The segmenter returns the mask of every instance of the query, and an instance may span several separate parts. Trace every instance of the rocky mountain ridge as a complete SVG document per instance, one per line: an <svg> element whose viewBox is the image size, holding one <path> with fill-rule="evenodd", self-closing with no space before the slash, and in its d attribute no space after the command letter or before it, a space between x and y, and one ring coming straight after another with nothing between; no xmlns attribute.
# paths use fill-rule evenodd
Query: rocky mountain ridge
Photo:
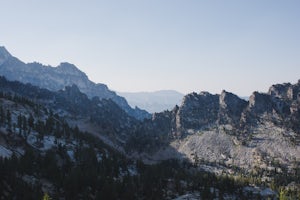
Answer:
<svg viewBox="0 0 300 200"><path fill-rule="evenodd" d="M231 93L224 91L220 94L211 94L207 92L196 93L192 93L185 96L180 106L176 106L173 110L154 114L151 120L145 121L143 125L138 128L137 133L144 132L143 136L136 134L133 141L144 141L139 148L150 153L149 162L157 160L171 158L187 158L193 162L197 162L201 159L205 163L218 163L222 166L228 167L234 165L247 170L253 170L256 166L260 169L272 166L271 162L275 161L287 167L291 167L292 163L300 161L300 99L299 97L300 81L295 84L279 84L271 86L267 93L253 92L248 102ZM161 144L161 148L156 147Z"/></svg>
<svg viewBox="0 0 300 200"><path fill-rule="evenodd" d="M36 62L26 64L10 54L4 47L0 47L0 75L5 76L9 80L14 80L19 81L25 83L30 83L34 85L54 91L57 91L63 89L67 86L72 86L70 85L76 84L78 88L90 98L97 96L101 99L111 99L130 115L138 119L142 119L147 118L150 116L147 112L136 107L134 109L129 106L125 98L119 96L114 92L108 89L108 87L104 84L96 84L88 79L87 75L83 72L78 69L75 65L65 62L56 67L46 66Z"/></svg>
<svg viewBox="0 0 300 200"><path fill-rule="evenodd" d="M175 107L173 111L169 111L173 114L176 129L172 131L181 136L188 133L186 131L190 129L197 130L202 130L208 127L214 127L222 125L230 125L237 130L244 131L243 128L252 125L250 122L257 123L261 120L263 120L281 124L287 127L300 134L297 120L299 120L300 86L300 81L293 85L289 83L283 84L272 85L267 93L253 92L248 101L244 100L233 94L224 90L219 94L214 95L207 92L193 93L186 95L179 107ZM291 125L295 122L294 126Z"/></svg>

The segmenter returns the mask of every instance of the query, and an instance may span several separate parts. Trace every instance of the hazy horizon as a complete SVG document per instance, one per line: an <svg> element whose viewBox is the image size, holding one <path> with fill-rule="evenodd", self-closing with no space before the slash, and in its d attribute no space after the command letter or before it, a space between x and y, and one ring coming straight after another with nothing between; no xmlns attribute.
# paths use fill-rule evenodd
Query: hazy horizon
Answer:
<svg viewBox="0 0 300 200"><path fill-rule="evenodd" d="M68 62L74 64L88 76L93 82L106 84L110 89L120 92L147 92L163 90L175 90L184 94L194 92L207 91L211 93L220 93L223 89L241 96L250 96L253 91L266 92L272 84L288 82L295 83L300 79L300 1L294 1L283 2L275 0L243 2L235 0L226 1L182 1L176 0L156 1L92 1L88 3L80 1L61 1L55 0L45 3L37 0L21 1L13 0L1 2L1 9L0 16L2 20L0 43L13 55L25 62L39 62L45 65L57 66L61 62Z"/></svg>

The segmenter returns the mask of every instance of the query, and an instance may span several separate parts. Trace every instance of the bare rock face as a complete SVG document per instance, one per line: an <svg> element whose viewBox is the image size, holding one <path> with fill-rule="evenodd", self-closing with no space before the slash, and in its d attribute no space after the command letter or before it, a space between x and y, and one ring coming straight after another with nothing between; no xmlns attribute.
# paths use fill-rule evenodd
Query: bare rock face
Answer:
<svg viewBox="0 0 300 200"><path fill-rule="evenodd" d="M231 93L224 90L223 90L220 96L219 101L220 106L219 115L219 124L231 124L235 126L236 126L239 124L242 113L247 106L248 102Z"/></svg>
<svg viewBox="0 0 300 200"><path fill-rule="evenodd" d="M286 83L284 84L280 84L272 85L269 89L268 94L272 96L273 97L277 97L281 99L287 99L291 100L293 99L293 95L292 86L290 83Z"/></svg>
<svg viewBox="0 0 300 200"><path fill-rule="evenodd" d="M250 96L249 101L249 110L253 113L257 114L261 114L265 112L272 112L273 106L272 99L271 101L271 96L267 94L263 94L258 92L255 92Z"/></svg>
<svg viewBox="0 0 300 200"><path fill-rule="evenodd" d="M213 95L207 92L202 92L198 94L194 93L188 95L184 97L182 104L179 109L178 112L180 123L181 129L187 130L190 129L198 129L205 126L209 126L213 124L217 121L218 117L219 103L219 95Z"/></svg>
<svg viewBox="0 0 300 200"><path fill-rule="evenodd" d="M284 100L289 101L299 100L300 98L300 93L299 95L300 89L300 79L297 84L293 85L289 83L280 84L272 85L267 93L273 97L277 97Z"/></svg>

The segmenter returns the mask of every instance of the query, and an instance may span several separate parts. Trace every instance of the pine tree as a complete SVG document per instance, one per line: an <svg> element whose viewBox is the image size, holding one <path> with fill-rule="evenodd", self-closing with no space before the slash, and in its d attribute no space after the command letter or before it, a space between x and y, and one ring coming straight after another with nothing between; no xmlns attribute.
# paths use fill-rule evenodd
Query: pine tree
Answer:
<svg viewBox="0 0 300 200"><path fill-rule="evenodd" d="M25 116L22 116L22 128L25 133L27 130L27 120Z"/></svg>
<svg viewBox="0 0 300 200"><path fill-rule="evenodd" d="M8 123L9 128L11 128L11 114L10 110L7 110L6 115L7 125Z"/></svg>
<svg viewBox="0 0 300 200"><path fill-rule="evenodd" d="M21 114L19 114L17 120L17 126L20 130L21 129L22 123L22 118Z"/></svg>

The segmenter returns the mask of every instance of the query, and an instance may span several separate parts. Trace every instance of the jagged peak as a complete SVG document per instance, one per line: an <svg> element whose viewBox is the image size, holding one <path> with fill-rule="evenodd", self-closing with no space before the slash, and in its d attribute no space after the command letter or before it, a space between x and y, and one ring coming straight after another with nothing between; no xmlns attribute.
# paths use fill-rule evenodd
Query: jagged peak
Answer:
<svg viewBox="0 0 300 200"><path fill-rule="evenodd" d="M246 101L240 98L240 97L233 93L229 92L225 90L222 90L221 95L220 93L220 98L224 98L222 99L229 97L230 98L239 99L243 101Z"/></svg>
<svg viewBox="0 0 300 200"><path fill-rule="evenodd" d="M184 96L183 101L189 99L197 98L201 96L205 96L203 97L210 96L214 96L212 94L206 91L201 91L199 94L195 92L190 93Z"/></svg>
<svg viewBox="0 0 300 200"><path fill-rule="evenodd" d="M74 64L67 62L61 62L58 67L72 68L78 69L77 68Z"/></svg>
<svg viewBox="0 0 300 200"><path fill-rule="evenodd" d="M298 80L298 82L294 84L288 83L278 84L272 85L269 89L268 94L272 96L272 97L288 100L294 100L298 98L298 96L300 89L300 80Z"/></svg>
<svg viewBox="0 0 300 200"><path fill-rule="evenodd" d="M222 90L220 96L224 97L228 95L234 95L234 94L229 92L225 90ZM235 96L236 96L236 95L235 94Z"/></svg>
<svg viewBox="0 0 300 200"><path fill-rule="evenodd" d="M270 87L268 91L268 93L269 95L274 96L280 97L285 96L287 92L292 85L291 83L285 83L281 84L275 84Z"/></svg>
<svg viewBox="0 0 300 200"><path fill-rule="evenodd" d="M58 72L70 75L76 75L83 76L87 78L87 76L84 72L79 69L73 64L66 62L61 62L56 68L56 69Z"/></svg>
<svg viewBox="0 0 300 200"><path fill-rule="evenodd" d="M181 108L184 107L188 107L195 104L195 105L199 104L199 103L204 105L205 104L209 102L214 102L214 103L218 102L219 95L217 94L212 94L208 92L204 91L203 91L198 94L195 92L188 94L184 96L180 106Z"/></svg>
<svg viewBox="0 0 300 200"><path fill-rule="evenodd" d="M66 62L61 62L57 67L57 68L67 70L79 70L74 64Z"/></svg>
<svg viewBox="0 0 300 200"><path fill-rule="evenodd" d="M212 94L206 91L202 91L198 94L201 96L211 96Z"/></svg>
<svg viewBox="0 0 300 200"><path fill-rule="evenodd" d="M237 106L235 105L239 104L238 105L244 104L248 101L246 101L242 99L236 95L230 92L228 92L224 90L223 89L219 97L219 102L220 106L224 108L228 106L230 104Z"/></svg>
<svg viewBox="0 0 300 200"><path fill-rule="evenodd" d="M257 91L256 91L250 96L249 101L249 107L250 109L257 108L254 110L262 110L260 111L267 110L270 106L271 103L272 105L271 96L269 94L265 93L260 93Z"/></svg>
<svg viewBox="0 0 300 200"><path fill-rule="evenodd" d="M57 67L57 68L70 71L80 71L75 65L67 62L61 62Z"/></svg>
<svg viewBox="0 0 300 200"><path fill-rule="evenodd" d="M34 61L26 64L30 65L43 66L45 66L41 63L36 61Z"/></svg>

